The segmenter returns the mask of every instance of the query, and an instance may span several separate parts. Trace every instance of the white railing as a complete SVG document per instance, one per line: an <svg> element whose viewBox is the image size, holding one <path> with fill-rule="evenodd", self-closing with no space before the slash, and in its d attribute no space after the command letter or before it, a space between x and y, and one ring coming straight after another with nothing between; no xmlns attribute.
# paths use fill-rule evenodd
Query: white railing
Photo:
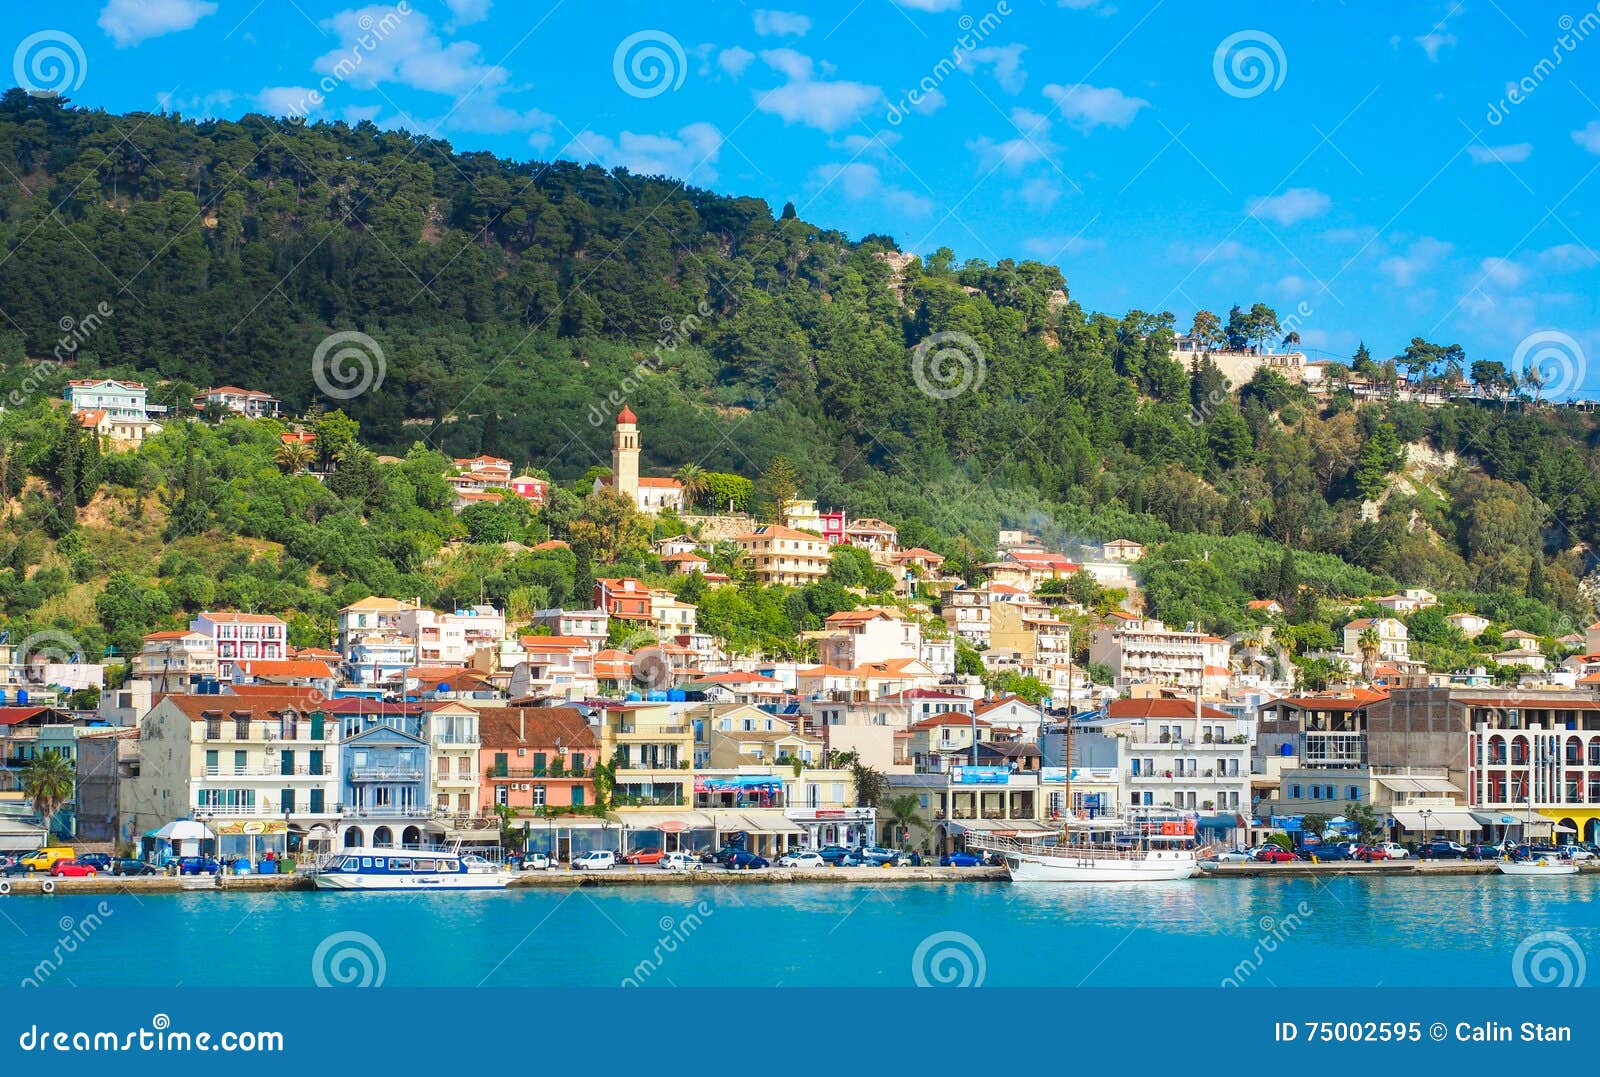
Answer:
<svg viewBox="0 0 1600 1077"><path fill-rule="evenodd" d="M310 765L298 765L285 772L281 765L264 764L241 766L205 766L203 775L208 778L229 777L332 777L336 769L330 764L325 764L321 767L313 769Z"/></svg>

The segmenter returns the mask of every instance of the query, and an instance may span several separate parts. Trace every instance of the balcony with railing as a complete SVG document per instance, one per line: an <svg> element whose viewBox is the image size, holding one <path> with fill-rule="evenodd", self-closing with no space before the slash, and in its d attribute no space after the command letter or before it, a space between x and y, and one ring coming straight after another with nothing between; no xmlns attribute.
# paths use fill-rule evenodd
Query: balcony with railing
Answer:
<svg viewBox="0 0 1600 1077"><path fill-rule="evenodd" d="M407 764L352 766L347 774L351 781L420 781L423 777L423 769L419 766Z"/></svg>
<svg viewBox="0 0 1600 1077"><path fill-rule="evenodd" d="M319 767L313 767L309 764L299 764L286 769L280 764L259 764L239 766L229 765L209 765L204 767L202 776L206 778L259 777L332 777L335 773L334 765L325 763Z"/></svg>

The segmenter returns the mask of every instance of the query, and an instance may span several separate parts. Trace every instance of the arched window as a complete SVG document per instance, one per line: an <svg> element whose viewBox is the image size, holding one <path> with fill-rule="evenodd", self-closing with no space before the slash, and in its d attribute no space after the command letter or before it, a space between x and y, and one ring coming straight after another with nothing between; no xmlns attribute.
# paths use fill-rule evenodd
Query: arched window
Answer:
<svg viewBox="0 0 1600 1077"><path fill-rule="evenodd" d="M408 848L418 848L421 844L421 834L419 828L411 826L405 829L402 836L402 844Z"/></svg>
<svg viewBox="0 0 1600 1077"><path fill-rule="evenodd" d="M373 846L376 848L390 848L394 846L392 830L386 826L380 826L374 831L373 840Z"/></svg>
<svg viewBox="0 0 1600 1077"><path fill-rule="evenodd" d="M360 827L351 826L344 832L344 847L349 848L362 848L364 841L364 834Z"/></svg>

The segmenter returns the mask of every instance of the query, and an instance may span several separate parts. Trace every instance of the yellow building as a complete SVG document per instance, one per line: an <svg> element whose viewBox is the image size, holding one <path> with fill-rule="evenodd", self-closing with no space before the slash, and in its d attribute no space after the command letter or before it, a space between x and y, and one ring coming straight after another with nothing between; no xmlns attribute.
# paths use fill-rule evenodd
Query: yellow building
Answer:
<svg viewBox="0 0 1600 1077"><path fill-rule="evenodd" d="M746 564L761 585L805 585L821 579L830 567L829 547L822 537L777 524L761 526L734 539L741 548Z"/></svg>
<svg viewBox="0 0 1600 1077"><path fill-rule="evenodd" d="M665 703L624 702L602 704L598 732L602 759L616 765L612 804L620 813L639 808L687 808L692 802L694 743L693 732L688 720Z"/></svg>

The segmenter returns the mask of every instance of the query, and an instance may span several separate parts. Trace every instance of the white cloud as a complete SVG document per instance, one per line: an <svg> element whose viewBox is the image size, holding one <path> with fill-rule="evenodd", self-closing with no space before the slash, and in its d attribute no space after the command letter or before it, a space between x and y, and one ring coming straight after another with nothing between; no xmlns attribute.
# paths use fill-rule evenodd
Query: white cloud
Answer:
<svg viewBox="0 0 1600 1077"><path fill-rule="evenodd" d="M1292 188L1279 195L1253 198L1248 204L1247 211L1253 216L1270 220L1285 226L1323 214L1330 206L1330 198L1325 194L1312 188Z"/></svg>
<svg viewBox="0 0 1600 1077"><path fill-rule="evenodd" d="M445 4L449 9L456 25L465 25L479 22L486 18L493 0L445 0Z"/></svg>
<svg viewBox="0 0 1600 1077"><path fill-rule="evenodd" d="M888 155L890 147L901 141L901 136L893 131L885 130L869 135L853 134L829 143L830 147L850 153L854 157L864 156L882 158Z"/></svg>
<svg viewBox="0 0 1600 1077"><path fill-rule="evenodd" d="M802 123L830 134L853 122L882 98L881 88L846 80L833 81L812 79L814 64L810 58L792 49L783 48L763 51L760 56L763 62L786 77L788 81L774 89L755 92L755 103L759 110L780 116L787 123Z"/></svg>
<svg viewBox="0 0 1600 1077"><path fill-rule="evenodd" d="M753 19L755 31L759 36L804 36L811 28L811 18L799 13L761 9L754 11Z"/></svg>
<svg viewBox="0 0 1600 1077"><path fill-rule="evenodd" d="M1077 235L1064 236L1054 235L1032 237L1023 241L1022 246L1025 252L1038 259L1052 262L1065 255L1075 255L1098 249L1104 246L1102 241Z"/></svg>
<svg viewBox="0 0 1600 1077"><path fill-rule="evenodd" d="M579 156L610 167L623 167L639 175L661 175L689 182L709 183L716 179L715 167L724 140L721 131L712 124L700 122L681 127L675 134L641 134L624 131L614 140L586 129L574 137L567 149Z"/></svg>
<svg viewBox="0 0 1600 1077"><path fill-rule="evenodd" d="M1028 208L1037 212L1042 212L1051 208L1062 195L1061 188L1047 179L1037 178L1027 182L1019 191L1019 197Z"/></svg>
<svg viewBox="0 0 1600 1077"><path fill-rule="evenodd" d="M1018 107L1011 110L1010 119L1017 136L999 141L983 136L968 142L968 148L977 154L983 167L988 171L1002 167L1015 172L1032 163L1046 159L1059 148L1050 138L1051 125L1048 117L1030 109Z"/></svg>
<svg viewBox="0 0 1600 1077"><path fill-rule="evenodd" d="M886 183L875 165L857 161L846 164L828 164L820 166L813 171L813 179L823 187L837 187L850 201L878 201L891 208L913 216L924 216L933 210L934 204L931 199Z"/></svg>
<svg viewBox="0 0 1600 1077"><path fill-rule="evenodd" d="M1240 261L1252 254L1251 250L1240 242L1228 238L1216 243L1176 241L1168 245L1167 254L1172 261L1187 264L1193 262L1196 266Z"/></svg>
<svg viewBox="0 0 1600 1077"><path fill-rule="evenodd" d="M1484 277L1493 284L1505 288L1511 289L1519 287L1527 278L1527 271L1514 261L1501 257L1488 257L1481 261L1480 268Z"/></svg>
<svg viewBox="0 0 1600 1077"><path fill-rule="evenodd" d="M371 105L367 106L350 106L342 109L342 117L347 124L354 126L367 121L376 122L381 110L381 106Z"/></svg>
<svg viewBox="0 0 1600 1077"><path fill-rule="evenodd" d="M1407 286L1414 284L1422 274L1436 267L1453 249L1451 244L1429 237L1420 237L1410 243L1403 254L1394 255L1380 262L1379 269L1398 285Z"/></svg>
<svg viewBox="0 0 1600 1077"><path fill-rule="evenodd" d="M1556 271L1564 271L1590 268L1600 263L1600 255L1588 247L1577 244L1562 244L1547 249L1539 253L1537 257L1540 264Z"/></svg>
<svg viewBox="0 0 1600 1077"><path fill-rule="evenodd" d="M723 71L735 79L739 78L755 59L755 53L738 46L733 46L718 53L716 60L717 66Z"/></svg>
<svg viewBox="0 0 1600 1077"><path fill-rule="evenodd" d="M1058 7L1074 10L1085 11L1093 11L1098 14L1107 15L1112 14L1116 10L1113 6L1100 4L1100 0L1058 0Z"/></svg>
<svg viewBox="0 0 1600 1077"><path fill-rule="evenodd" d="M511 90L507 68L482 61L480 45L466 40L443 41L433 28L427 16L410 7L404 11L387 4L342 11L321 25L338 35L340 46L313 60L313 71L364 90L391 83L454 98L450 111L434 122L421 124L430 130L440 127L480 133L535 132L535 144L543 144L554 118L539 109L515 107L502 102L501 95Z"/></svg>
<svg viewBox="0 0 1600 1077"><path fill-rule="evenodd" d="M1054 102L1071 124L1087 131L1101 125L1126 128L1141 109L1148 106L1149 102L1140 98L1128 96L1116 88L1094 86L1079 83L1065 86L1053 84L1044 87L1044 95Z"/></svg>
<svg viewBox="0 0 1600 1077"><path fill-rule="evenodd" d="M1572 137L1577 144L1592 153L1600 154L1600 120L1592 120L1583 129L1572 132Z"/></svg>
<svg viewBox="0 0 1600 1077"><path fill-rule="evenodd" d="M1026 72L1022 63L1022 53L1028 49L1026 45L1015 44L1004 46L988 46L960 53L958 64L965 70L971 71L987 66L992 66L995 79L1002 90L1012 94L1020 92L1026 80Z"/></svg>
<svg viewBox="0 0 1600 1077"><path fill-rule="evenodd" d="M109 0L96 21L119 48L131 46L151 38L191 28L202 18L215 12L218 4L209 0Z"/></svg>
<svg viewBox="0 0 1600 1077"><path fill-rule="evenodd" d="M961 5L961 0L894 0L897 6L925 12L936 13L958 9Z"/></svg>
<svg viewBox="0 0 1600 1077"><path fill-rule="evenodd" d="M189 119L215 119L229 111L239 95L228 89L220 89L202 94L180 95L173 91L162 91L155 96L161 110L179 113Z"/></svg>
<svg viewBox="0 0 1600 1077"><path fill-rule="evenodd" d="M1494 163L1520 163L1528 160L1533 148L1532 143L1518 143L1502 146L1490 146L1475 144L1468 146L1467 151L1471 159L1477 164Z"/></svg>
<svg viewBox="0 0 1600 1077"><path fill-rule="evenodd" d="M1426 34L1413 39L1426 53L1430 62L1437 62L1441 53L1445 48L1454 46L1458 43L1455 35L1441 29L1437 29Z"/></svg>
<svg viewBox="0 0 1600 1077"><path fill-rule="evenodd" d="M304 117L319 110L321 96L314 88L300 86L278 86L263 88L256 96L256 103L266 113L275 116Z"/></svg>

